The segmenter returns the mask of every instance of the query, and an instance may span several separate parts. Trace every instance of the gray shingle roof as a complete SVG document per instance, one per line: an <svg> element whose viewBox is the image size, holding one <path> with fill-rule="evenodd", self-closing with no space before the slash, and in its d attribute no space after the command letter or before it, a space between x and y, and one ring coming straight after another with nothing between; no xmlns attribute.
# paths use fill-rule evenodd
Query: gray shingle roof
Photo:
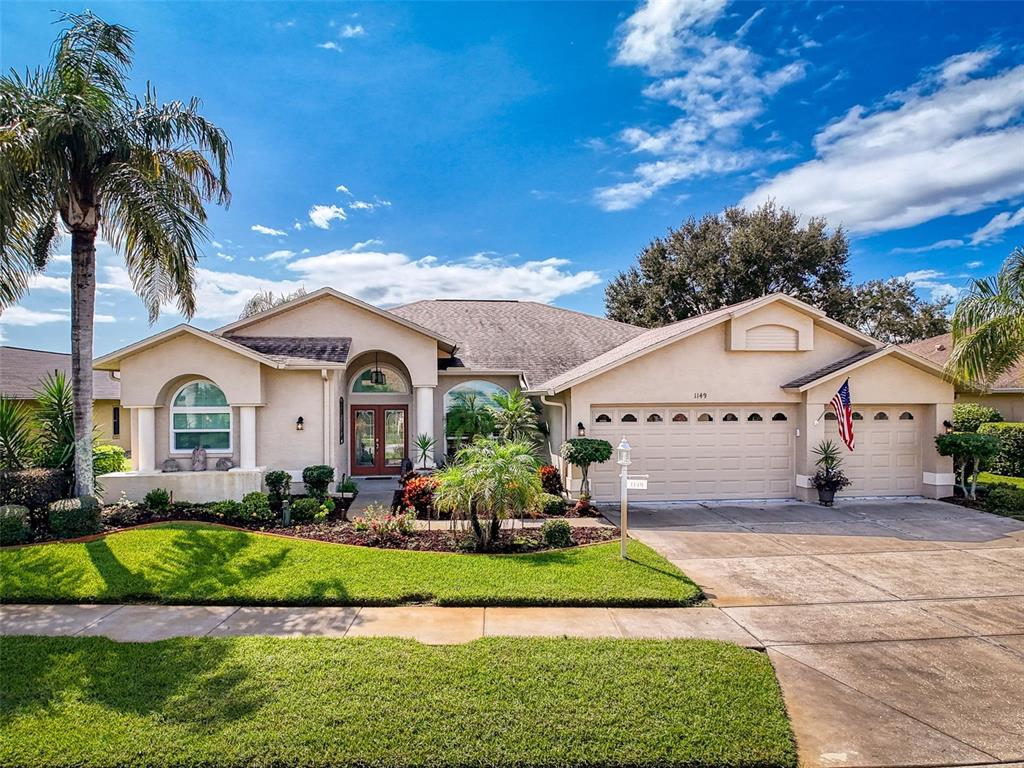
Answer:
<svg viewBox="0 0 1024 768"><path fill-rule="evenodd" d="M782 385L783 388L798 388L823 378L852 364L884 352L886 348L868 348L847 357L833 362L814 371L799 377Z"/></svg>
<svg viewBox="0 0 1024 768"><path fill-rule="evenodd" d="M278 362L289 364L343 363L347 361L351 343L351 337L280 337L229 335L224 338L268 357Z"/></svg>
<svg viewBox="0 0 1024 768"><path fill-rule="evenodd" d="M71 369L71 358L69 354L7 346L0 346L0 394L16 399L34 399L34 391L39 388L41 379L59 369L70 377ZM94 399L120 400L120 381L113 378L109 371L94 371L93 376Z"/></svg>
<svg viewBox="0 0 1024 768"><path fill-rule="evenodd" d="M481 370L515 370L524 372L531 387L645 333L646 329L531 301L439 300L420 301L392 308L390 312L457 340L456 356L466 368Z"/></svg>
<svg viewBox="0 0 1024 768"><path fill-rule="evenodd" d="M927 359L944 367L949 358L953 347L952 334L948 333L942 335L903 345L903 348ZM992 385L992 390L997 391L1001 389L1017 389L1024 388L1024 358L1009 370L999 377Z"/></svg>

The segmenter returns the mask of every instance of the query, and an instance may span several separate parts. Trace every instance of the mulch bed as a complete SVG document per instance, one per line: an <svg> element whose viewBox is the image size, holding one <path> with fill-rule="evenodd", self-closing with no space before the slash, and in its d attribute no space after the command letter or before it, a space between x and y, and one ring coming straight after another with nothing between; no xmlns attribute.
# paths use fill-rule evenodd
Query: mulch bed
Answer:
<svg viewBox="0 0 1024 768"><path fill-rule="evenodd" d="M985 511L984 505L981 501L975 500L971 500L958 496L952 496L948 497L944 497L938 500L955 505L979 511Z"/></svg>
<svg viewBox="0 0 1024 768"><path fill-rule="evenodd" d="M352 524L339 521L330 521L322 523L301 524L291 527L278 527L261 529L266 532L334 543L416 551L451 552L473 552L475 541L471 531L458 529L452 530L446 522L439 522L436 530L416 530L406 535L395 535L383 541L377 539L368 532L356 531ZM538 528L520 529L503 530L491 552L508 554L543 551L553 549L544 544ZM572 541L578 546L615 540L619 537L619 529L610 527L578 528L572 528Z"/></svg>

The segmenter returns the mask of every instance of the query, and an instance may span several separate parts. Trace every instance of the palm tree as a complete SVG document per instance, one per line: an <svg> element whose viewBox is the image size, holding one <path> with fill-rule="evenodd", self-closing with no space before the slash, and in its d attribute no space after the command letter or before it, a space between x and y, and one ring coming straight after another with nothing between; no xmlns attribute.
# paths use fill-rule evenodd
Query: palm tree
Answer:
<svg viewBox="0 0 1024 768"><path fill-rule="evenodd" d="M1024 249L1017 246L995 277L974 280L967 295L958 304L952 317L953 349L946 368L952 376L986 388L1024 357Z"/></svg>
<svg viewBox="0 0 1024 768"><path fill-rule="evenodd" d="M518 442L506 442L490 439L480 439L459 451L453 464L437 473L438 485L435 495L435 505L439 510L448 511L454 517L469 517L480 550L489 549L497 539L502 519L519 515L533 506L543 491L538 472L539 463L530 444Z"/></svg>
<svg viewBox="0 0 1024 768"><path fill-rule="evenodd" d="M238 319L242 320L271 309L306 295L305 289L301 287L290 293L274 294L271 290L259 291L248 299Z"/></svg>
<svg viewBox="0 0 1024 768"><path fill-rule="evenodd" d="M542 437L539 414L531 400L518 389L514 389L510 392L493 394L491 399L493 404L491 408L496 433L504 440L530 444L536 448Z"/></svg>
<svg viewBox="0 0 1024 768"><path fill-rule="evenodd" d="M50 65L22 76L13 71L0 81L0 309L20 299L32 275L46 267L62 226L71 233L71 341L74 414L76 494L91 494L95 488L92 469L92 362L96 267L95 242L99 234L122 254L136 292L155 321L162 304L173 300L182 314L190 318L195 312L195 269L200 255L196 243L207 237L205 202L228 203L227 168L231 145L223 132L199 114L199 101L160 103L149 84L142 100L128 92L126 83L133 53L133 33L88 13L63 15L68 26L56 40Z"/></svg>
<svg viewBox="0 0 1024 768"><path fill-rule="evenodd" d="M447 435L462 438L471 443L477 436L486 436L492 434L495 428L494 417L489 404L489 400L482 400L476 392L457 392L452 395L452 404L446 413Z"/></svg>

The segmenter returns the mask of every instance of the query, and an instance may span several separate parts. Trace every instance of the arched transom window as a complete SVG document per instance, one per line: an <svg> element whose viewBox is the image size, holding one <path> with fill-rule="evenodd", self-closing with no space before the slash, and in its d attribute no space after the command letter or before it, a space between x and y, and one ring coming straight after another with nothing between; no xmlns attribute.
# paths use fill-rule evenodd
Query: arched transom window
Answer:
<svg viewBox="0 0 1024 768"><path fill-rule="evenodd" d="M384 364L378 366L374 365L369 366L355 377L352 384L352 393L359 393L409 394L409 386L405 378L395 367ZM374 383L371 378L372 374L378 368L384 375L383 383Z"/></svg>
<svg viewBox="0 0 1024 768"><path fill-rule="evenodd" d="M199 380L191 382L179 389L172 400L171 415L171 451L186 454L198 446L214 453L232 453L232 418L231 409L222 390L210 381Z"/></svg>

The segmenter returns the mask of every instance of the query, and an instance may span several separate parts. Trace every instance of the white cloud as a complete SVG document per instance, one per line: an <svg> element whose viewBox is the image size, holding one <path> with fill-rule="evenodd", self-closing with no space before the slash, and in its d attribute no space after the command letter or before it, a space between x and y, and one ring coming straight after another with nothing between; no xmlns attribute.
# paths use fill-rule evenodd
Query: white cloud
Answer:
<svg viewBox="0 0 1024 768"><path fill-rule="evenodd" d="M19 305L14 305L0 311L0 325L35 326L55 322L68 322L70 316L66 313L51 311L38 311L29 309Z"/></svg>
<svg viewBox="0 0 1024 768"><path fill-rule="evenodd" d="M903 278L912 282L916 288L929 291L931 300L935 301L947 298L955 300L960 295L960 289L948 282L943 282L942 277L948 280L949 276L940 271L933 269L923 269L906 273Z"/></svg>
<svg viewBox="0 0 1024 768"><path fill-rule="evenodd" d="M337 51L335 52L342 52L342 47L333 41L327 41L322 43L319 43L315 46L322 49Z"/></svg>
<svg viewBox="0 0 1024 768"><path fill-rule="evenodd" d="M109 265L103 268L106 277L106 281L101 281L97 283L97 287L101 292L106 291L119 291L123 292L134 293L134 288L127 270L123 266L115 265Z"/></svg>
<svg viewBox="0 0 1024 768"><path fill-rule="evenodd" d="M938 241L928 245L915 247L901 247L893 248L891 254L914 254L960 247L966 246L965 241L960 239L947 239Z"/></svg>
<svg viewBox="0 0 1024 768"><path fill-rule="evenodd" d="M969 52L949 57L939 66L937 74L940 81L947 83L960 83L966 81L968 76L986 67L999 53L998 49L981 49L981 50Z"/></svg>
<svg viewBox="0 0 1024 768"><path fill-rule="evenodd" d="M321 229L329 229L331 220L344 221L347 217L343 208L335 205L313 205L309 212L309 218L312 224Z"/></svg>
<svg viewBox="0 0 1024 768"><path fill-rule="evenodd" d="M28 283L28 287L29 291L36 290L49 290L56 291L61 293L70 294L70 279L67 277L56 277L38 273L31 276Z"/></svg>
<svg viewBox="0 0 1024 768"><path fill-rule="evenodd" d="M803 78L807 67L802 60L792 61L776 69L767 69L762 58L742 42L743 36L762 11L755 12L732 38L722 38L713 33L712 26L724 16L725 0L649 0L622 24L616 63L641 67L655 79L643 90L646 97L668 103L682 114L666 126L625 128L618 139L633 153L649 155L656 159L636 165L632 179L595 190L595 202L607 211L633 208L665 187L688 179L739 171L761 162L779 158L777 154L740 148L744 130L764 111L767 100L784 87Z"/></svg>
<svg viewBox="0 0 1024 768"><path fill-rule="evenodd" d="M366 35L364 27L360 24L353 25L345 24L340 32L340 36L347 39L351 38L362 37Z"/></svg>
<svg viewBox="0 0 1024 768"><path fill-rule="evenodd" d="M380 207L390 207L392 202L378 198L375 198L374 202L370 202L362 200L356 200L349 204L349 210L361 210L372 211Z"/></svg>
<svg viewBox="0 0 1024 768"><path fill-rule="evenodd" d="M384 241L379 239L368 239L368 240L356 242L351 248L350 250L355 251L365 250L366 248L371 247L384 245Z"/></svg>
<svg viewBox="0 0 1024 768"><path fill-rule="evenodd" d="M285 231L264 226L260 224L255 224L250 227L251 231L266 235L277 236L286 236L287 234Z"/></svg>
<svg viewBox="0 0 1024 768"><path fill-rule="evenodd" d="M117 319L113 316L108 314L94 314L94 322L99 323L115 323Z"/></svg>
<svg viewBox="0 0 1024 768"><path fill-rule="evenodd" d="M220 258L229 262L234 261L234 256L222 252L218 252L217 255Z"/></svg>
<svg viewBox="0 0 1024 768"><path fill-rule="evenodd" d="M968 63L961 57L953 57L940 65L938 76L930 72L904 92L891 94L873 107L856 106L815 135L816 157L776 176L742 199L741 205L754 206L771 197L805 215L820 215L855 232L869 233L910 227L943 216L970 213L1024 194L1020 147L1024 145L1024 131L1019 122L1024 109L1024 66L1017 66L987 78L967 78L979 66L978 59Z"/></svg>
<svg viewBox="0 0 1024 768"><path fill-rule="evenodd" d="M345 194L351 195L351 193L347 186L341 184L336 187L336 192L341 192Z"/></svg>
<svg viewBox="0 0 1024 768"><path fill-rule="evenodd" d="M221 249L224 247L221 243L215 240L210 242L212 243L211 244L214 248Z"/></svg>
<svg viewBox="0 0 1024 768"><path fill-rule="evenodd" d="M70 252L66 254L55 254L49 258L49 262L62 263L71 263L71 257Z"/></svg>
<svg viewBox="0 0 1024 768"><path fill-rule="evenodd" d="M1015 212L1005 211L996 215L986 224L970 235L972 246L1000 240L1006 231L1024 225L1024 208L1020 208Z"/></svg>
<svg viewBox="0 0 1024 768"><path fill-rule="evenodd" d="M276 250L260 258L263 261L273 261L286 260L296 255L294 251L288 250Z"/></svg>
<svg viewBox="0 0 1024 768"><path fill-rule="evenodd" d="M984 262L977 260L966 263L966 268L971 269L976 269L982 266Z"/></svg>

